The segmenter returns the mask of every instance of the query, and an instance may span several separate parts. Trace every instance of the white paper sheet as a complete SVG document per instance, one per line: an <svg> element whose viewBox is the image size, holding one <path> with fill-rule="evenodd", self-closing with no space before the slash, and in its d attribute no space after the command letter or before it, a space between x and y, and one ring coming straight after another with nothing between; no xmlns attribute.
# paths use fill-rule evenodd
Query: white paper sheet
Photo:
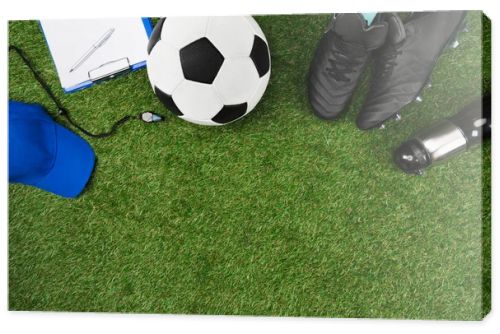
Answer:
<svg viewBox="0 0 500 334"><path fill-rule="evenodd" d="M142 18L118 18L116 19L87 19L65 20L44 20L40 21L44 33L58 73L62 86L65 90L70 91L81 84L89 81L89 72L106 63L127 57L131 65L146 61L148 37ZM72 72L69 71L77 61L83 55L108 31L113 28L115 29L109 39L100 47L80 66Z"/></svg>

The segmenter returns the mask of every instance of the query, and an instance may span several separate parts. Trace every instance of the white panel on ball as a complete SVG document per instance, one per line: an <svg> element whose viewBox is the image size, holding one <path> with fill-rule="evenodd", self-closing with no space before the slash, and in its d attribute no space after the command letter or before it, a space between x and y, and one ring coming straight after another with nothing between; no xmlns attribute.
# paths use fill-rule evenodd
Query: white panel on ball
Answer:
<svg viewBox="0 0 500 334"><path fill-rule="evenodd" d="M266 43L267 45L267 41L265 36L261 28L258 24L253 17L246 17L247 21L250 25L251 26L254 33L256 35L263 39Z"/></svg>
<svg viewBox="0 0 500 334"><path fill-rule="evenodd" d="M252 110L258 103L261 99L263 95L266 90L270 76L270 71L267 72L260 80L259 84L253 95L248 101L248 111Z"/></svg>
<svg viewBox="0 0 500 334"><path fill-rule="evenodd" d="M253 93L257 88L260 81L257 70L253 62L249 57L242 58L226 59L213 84L214 88L221 97L223 103L227 105L245 103L252 97Z"/></svg>
<svg viewBox="0 0 500 334"><path fill-rule="evenodd" d="M188 121L188 122L200 125L211 126L220 126L224 124L222 124L216 123L210 120L203 120L190 118L186 116L180 116L183 120Z"/></svg>
<svg viewBox="0 0 500 334"><path fill-rule="evenodd" d="M179 49L201 38L205 37L207 26L209 21L209 17L167 17L163 25L160 39L175 46Z"/></svg>
<svg viewBox="0 0 500 334"><path fill-rule="evenodd" d="M232 17L212 17L209 22L206 36L217 48L221 52L225 58L249 56L252 48L254 37L253 29L248 23L247 17L241 16L236 16Z"/></svg>
<svg viewBox="0 0 500 334"><path fill-rule="evenodd" d="M188 119L205 120L209 120L217 114L223 108L223 103L218 96L211 85L196 82L188 80L185 80L174 90L172 98L177 106Z"/></svg>
<svg viewBox="0 0 500 334"><path fill-rule="evenodd" d="M171 95L176 87L184 80L182 69L179 56L179 50L175 47L161 41L151 50L151 55L148 59L147 73L153 88L155 86L165 93Z"/></svg>

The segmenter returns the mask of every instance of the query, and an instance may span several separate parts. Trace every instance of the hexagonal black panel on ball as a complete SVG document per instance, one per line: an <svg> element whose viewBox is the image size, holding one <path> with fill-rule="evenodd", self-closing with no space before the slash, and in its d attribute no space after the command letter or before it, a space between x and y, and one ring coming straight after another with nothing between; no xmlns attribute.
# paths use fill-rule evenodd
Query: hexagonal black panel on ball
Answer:
<svg viewBox="0 0 500 334"><path fill-rule="evenodd" d="M212 84L216 77L224 61L224 57L216 47L212 44L208 38L204 37L195 41L184 47L180 51L180 57L183 73L185 78L192 81L209 84Z"/></svg>
<svg viewBox="0 0 500 334"><path fill-rule="evenodd" d="M250 56L256 67L260 78L268 72L270 68L269 51L268 47L266 43L263 39L256 35L254 37L254 41Z"/></svg>

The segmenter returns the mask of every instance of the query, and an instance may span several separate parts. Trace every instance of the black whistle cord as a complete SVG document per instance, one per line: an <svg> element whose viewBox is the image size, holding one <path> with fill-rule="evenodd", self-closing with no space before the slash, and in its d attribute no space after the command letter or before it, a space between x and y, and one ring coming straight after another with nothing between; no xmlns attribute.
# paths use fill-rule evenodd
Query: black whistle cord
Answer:
<svg viewBox="0 0 500 334"><path fill-rule="evenodd" d="M89 137L98 138L103 138L108 137L114 134L120 126L130 120L136 119L141 120L147 123L158 122L164 120L164 116L150 112L144 112L134 116L128 115L123 117L114 123L109 131L100 133L93 133L85 129L77 123L71 118L67 109L63 107L59 100L58 100L45 80L41 76L35 68L32 62L21 48L13 45L9 45L9 51L14 51L18 54L25 64L31 71L35 78L56 106L58 115L64 116L70 124Z"/></svg>

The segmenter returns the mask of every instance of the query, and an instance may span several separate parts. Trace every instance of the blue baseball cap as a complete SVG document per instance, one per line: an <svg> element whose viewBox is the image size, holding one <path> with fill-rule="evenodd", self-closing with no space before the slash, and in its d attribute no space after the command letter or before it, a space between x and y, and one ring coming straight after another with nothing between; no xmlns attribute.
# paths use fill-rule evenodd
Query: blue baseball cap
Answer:
<svg viewBox="0 0 500 334"><path fill-rule="evenodd" d="M93 172L95 157L93 150L85 140L52 120L41 105L33 104L27 104L13 101L9 101L9 182L26 184L45 190L64 197L71 198L77 197L83 190Z"/></svg>

